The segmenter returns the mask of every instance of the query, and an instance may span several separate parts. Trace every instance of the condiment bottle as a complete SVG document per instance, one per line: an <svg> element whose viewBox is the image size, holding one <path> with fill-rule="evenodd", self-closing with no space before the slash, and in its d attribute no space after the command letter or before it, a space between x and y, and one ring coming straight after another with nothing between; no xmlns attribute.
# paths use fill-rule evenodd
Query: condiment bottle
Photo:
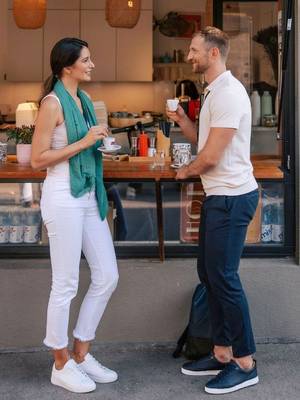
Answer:
<svg viewBox="0 0 300 400"><path fill-rule="evenodd" d="M272 114L272 98L269 92L270 91L264 91L263 95L261 98L261 115L262 119L265 115L269 115Z"/></svg>
<svg viewBox="0 0 300 400"><path fill-rule="evenodd" d="M252 124L253 126L257 126L261 125L261 99L259 95L258 91L254 90L251 95L250 100L251 98L252 114Z"/></svg>
<svg viewBox="0 0 300 400"><path fill-rule="evenodd" d="M181 106L185 112L187 114L188 114L188 110L189 106L190 97L185 95L185 87L184 83L181 83L181 94L179 98L179 102Z"/></svg>
<svg viewBox="0 0 300 400"><path fill-rule="evenodd" d="M138 144L139 156L147 157L148 153L148 141L149 139L147 134L143 131L142 131L139 136Z"/></svg>
<svg viewBox="0 0 300 400"><path fill-rule="evenodd" d="M130 152L131 156L137 156L138 154L138 146L137 148L138 138L136 136L132 136L131 139L131 148Z"/></svg>

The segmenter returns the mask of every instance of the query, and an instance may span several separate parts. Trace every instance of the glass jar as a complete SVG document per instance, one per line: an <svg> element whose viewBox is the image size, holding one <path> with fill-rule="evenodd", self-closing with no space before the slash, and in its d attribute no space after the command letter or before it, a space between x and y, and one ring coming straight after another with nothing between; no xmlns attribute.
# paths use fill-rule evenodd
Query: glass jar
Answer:
<svg viewBox="0 0 300 400"><path fill-rule="evenodd" d="M263 126L268 127L275 127L277 124L277 116L274 114L270 114L268 115L264 115L263 118Z"/></svg>

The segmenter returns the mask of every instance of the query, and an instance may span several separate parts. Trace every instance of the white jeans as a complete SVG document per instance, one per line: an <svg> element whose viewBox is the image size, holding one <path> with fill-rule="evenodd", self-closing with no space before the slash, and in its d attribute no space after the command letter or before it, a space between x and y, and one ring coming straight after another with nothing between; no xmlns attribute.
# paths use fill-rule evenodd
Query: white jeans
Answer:
<svg viewBox="0 0 300 400"><path fill-rule="evenodd" d="M111 295L116 287L118 280L118 271L114 248L107 220L101 221L94 192L88 193L79 198L75 198L71 195L69 181L64 179L60 180L49 176L44 183L42 192L41 205L42 216L48 232L52 270L52 285L48 307L47 318L46 338L44 340L44 344L54 349L61 349L68 346L68 334L69 312L71 300L76 296L78 288L80 259L82 250L91 269L91 282L81 306L76 326L73 332L73 336L82 341L89 341L94 339L96 330Z"/></svg>

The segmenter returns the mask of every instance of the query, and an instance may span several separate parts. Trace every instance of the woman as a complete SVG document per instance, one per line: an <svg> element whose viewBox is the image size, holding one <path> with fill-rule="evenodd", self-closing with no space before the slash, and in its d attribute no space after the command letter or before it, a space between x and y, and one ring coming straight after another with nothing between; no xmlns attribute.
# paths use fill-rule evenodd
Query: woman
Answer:
<svg viewBox="0 0 300 400"><path fill-rule="evenodd" d="M43 186L41 202L42 217L48 232L52 270L52 287L48 306L46 336L43 343L53 350L54 360L51 382L73 392L81 393L93 391L96 387L95 382L114 382L117 378L117 374L98 363L89 352L90 341L94 339L97 327L110 297L117 285L118 273L114 249L106 217L107 209L107 198L103 183L101 154L97 149L102 139L107 136L107 127L98 125L91 100L78 86L82 82L89 82L94 65L91 60L87 42L74 38L63 38L53 48L50 56L52 75L46 82L37 120L32 145L32 167L36 169L47 169L47 176ZM70 302L77 294L81 251L83 251L91 271L91 283L81 306L77 323L73 332L74 342L72 354L68 350L68 326Z"/></svg>

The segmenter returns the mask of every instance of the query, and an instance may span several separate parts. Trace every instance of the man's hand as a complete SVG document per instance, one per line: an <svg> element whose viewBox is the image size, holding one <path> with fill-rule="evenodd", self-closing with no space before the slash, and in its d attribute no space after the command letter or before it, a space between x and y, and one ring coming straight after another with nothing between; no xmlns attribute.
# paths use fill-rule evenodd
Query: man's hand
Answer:
<svg viewBox="0 0 300 400"><path fill-rule="evenodd" d="M166 114L169 119L177 123L180 127L185 137L192 143L197 143L197 133L195 125L186 114L183 109L179 104L176 111L170 111L167 107L166 110Z"/></svg>
<svg viewBox="0 0 300 400"><path fill-rule="evenodd" d="M175 179L178 180L182 180L186 179L190 176L188 172L188 166L184 166L179 169L178 169Z"/></svg>
<svg viewBox="0 0 300 400"><path fill-rule="evenodd" d="M179 124L186 118L186 115L183 109L179 104L176 111L170 111L167 107L166 110L166 114L168 118L175 122Z"/></svg>

